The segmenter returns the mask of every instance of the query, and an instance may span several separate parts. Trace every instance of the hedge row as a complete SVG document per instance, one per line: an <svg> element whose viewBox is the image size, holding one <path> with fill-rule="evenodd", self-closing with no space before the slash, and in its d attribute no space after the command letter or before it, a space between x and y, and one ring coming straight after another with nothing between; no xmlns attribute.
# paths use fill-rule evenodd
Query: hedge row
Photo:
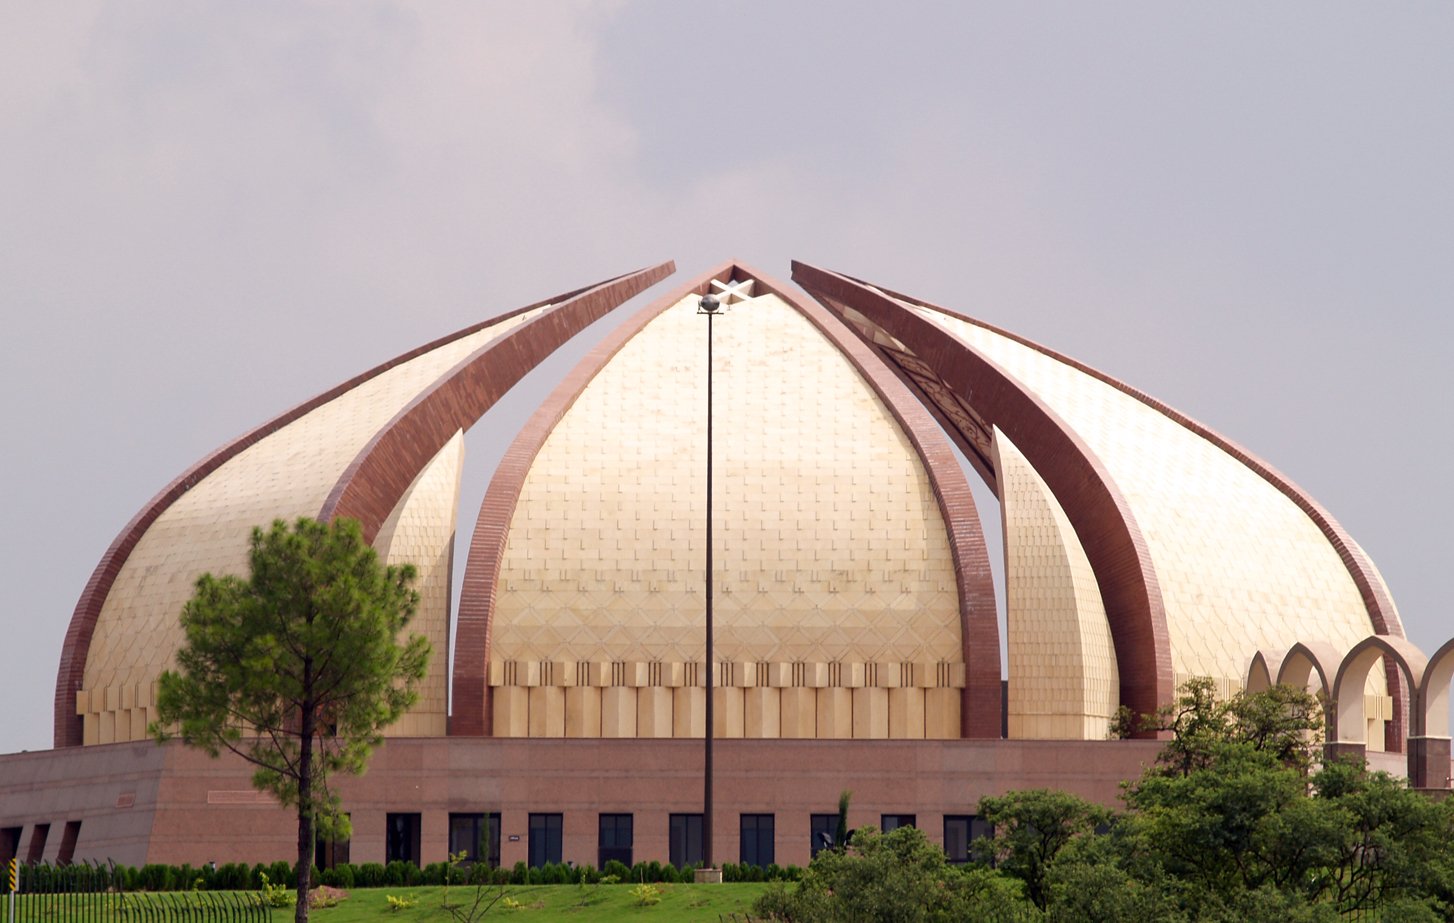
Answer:
<svg viewBox="0 0 1454 923"><path fill-rule="evenodd" d="M407 862L343 864L325 870L312 869L313 882L340 888L396 887L444 884L447 875L450 884L600 884L603 880L624 883L690 883L694 876L694 866L677 867L656 861L639 863L630 867L613 859L601 871L589 866L550 863L533 869L521 861L508 870L479 863L452 867L442 861L422 867ZM149 864L141 867L115 866L106 875L123 891L258 890L265 878L272 884L292 885L296 881L295 866L282 860L268 864L231 863L215 866ZM724 863L723 876L726 882L798 881L801 868ZM89 872L86 866L53 867L43 864L24 867L29 887L38 890L62 886Z"/></svg>

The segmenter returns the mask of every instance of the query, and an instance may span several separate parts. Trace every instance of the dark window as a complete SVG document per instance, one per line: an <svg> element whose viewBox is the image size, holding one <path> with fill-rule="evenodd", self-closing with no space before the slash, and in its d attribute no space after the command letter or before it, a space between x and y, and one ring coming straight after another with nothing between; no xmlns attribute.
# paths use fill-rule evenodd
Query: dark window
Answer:
<svg viewBox="0 0 1454 923"><path fill-rule="evenodd" d="M701 814L671 814L669 820L669 861L676 867L695 866L703 861L703 835Z"/></svg>
<svg viewBox="0 0 1454 923"><path fill-rule="evenodd" d="M603 868L608 861L618 861L628 866L632 866L633 828L633 814L599 814L598 868Z"/></svg>
<svg viewBox="0 0 1454 923"><path fill-rule="evenodd" d="M821 850L835 846L835 839L838 823L838 814L811 814L811 855L816 856Z"/></svg>
<svg viewBox="0 0 1454 923"><path fill-rule="evenodd" d="M348 864L350 860L350 839L346 838L337 839L319 835L315 842L315 856L314 863L320 869L329 869L341 864ZM346 820L350 815L344 814Z"/></svg>
<svg viewBox="0 0 1454 923"><path fill-rule="evenodd" d="M82 822L78 820L66 822L56 862L60 865L70 864L73 859Z"/></svg>
<svg viewBox="0 0 1454 923"><path fill-rule="evenodd" d="M38 863L42 861L50 824L36 824L32 830L26 858L27 863Z"/></svg>
<svg viewBox="0 0 1454 923"><path fill-rule="evenodd" d="M912 814L883 814L881 817L881 830L886 833L898 828L907 826L910 827L916 826L916 815Z"/></svg>
<svg viewBox="0 0 1454 923"><path fill-rule="evenodd" d="M560 863L562 858L562 833L563 815L558 813L531 813L529 817L529 866L534 867L542 867L548 863Z"/></svg>
<svg viewBox="0 0 1454 923"><path fill-rule="evenodd" d="M952 863L963 863L970 860L970 845L977 839L988 836L993 836L993 825L976 815L945 815L944 820L944 848L948 861Z"/></svg>
<svg viewBox="0 0 1454 923"><path fill-rule="evenodd" d="M500 813L450 813L449 820L448 854L452 857L463 853L465 864L477 863L484 855L491 867L498 867L500 844Z"/></svg>
<svg viewBox="0 0 1454 923"><path fill-rule="evenodd" d="M740 862L744 864L765 867L774 863L774 814L741 814L741 831Z"/></svg>
<svg viewBox="0 0 1454 923"><path fill-rule="evenodd" d="M388 813L386 817L386 847L385 862L402 861L418 865L420 861L420 813Z"/></svg>
<svg viewBox="0 0 1454 923"><path fill-rule="evenodd" d="M17 858L22 831L22 827L7 827L0 830L0 866L8 865L11 859Z"/></svg>

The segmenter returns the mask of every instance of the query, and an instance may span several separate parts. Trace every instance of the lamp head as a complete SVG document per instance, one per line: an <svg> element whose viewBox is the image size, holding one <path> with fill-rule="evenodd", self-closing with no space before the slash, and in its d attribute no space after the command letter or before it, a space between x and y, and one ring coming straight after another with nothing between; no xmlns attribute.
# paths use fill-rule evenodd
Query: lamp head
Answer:
<svg viewBox="0 0 1454 923"><path fill-rule="evenodd" d="M716 314L720 309L720 303L717 298L710 294L702 297L699 303L699 313Z"/></svg>

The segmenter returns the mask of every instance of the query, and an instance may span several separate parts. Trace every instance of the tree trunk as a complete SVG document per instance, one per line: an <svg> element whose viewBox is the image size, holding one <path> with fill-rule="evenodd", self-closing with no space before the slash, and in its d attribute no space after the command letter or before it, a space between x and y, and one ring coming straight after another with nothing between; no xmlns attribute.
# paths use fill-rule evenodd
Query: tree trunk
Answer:
<svg viewBox="0 0 1454 923"><path fill-rule="evenodd" d="M296 868L297 899L295 909L295 923L307 923L309 914L308 899L311 883L315 816L312 795L312 739L314 731L314 719L311 702L305 702L300 721L300 739L298 801L298 856ZM309 677L311 664L305 662L305 683Z"/></svg>

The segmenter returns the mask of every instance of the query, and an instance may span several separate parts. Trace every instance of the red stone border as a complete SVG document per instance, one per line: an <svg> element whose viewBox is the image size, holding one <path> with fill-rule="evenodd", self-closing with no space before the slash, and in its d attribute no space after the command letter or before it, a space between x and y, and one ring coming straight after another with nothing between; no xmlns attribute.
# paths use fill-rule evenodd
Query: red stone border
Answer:
<svg viewBox="0 0 1454 923"><path fill-rule="evenodd" d="M216 449L172 481L135 514L110 545L90 577L75 608L63 643L54 698L54 747L79 747L83 741L82 718L75 714L75 694L81 687L92 636L104 602L128 557L147 530L169 506L230 459L308 413L378 375L433 350L499 322L546 305L568 301L596 288L627 277L623 276L592 286L576 289L490 318L400 355L302 403Z"/></svg>
<svg viewBox="0 0 1454 923"><path fill-rule="evenodd" d="M1061 503L1082 544L1100 585L1118 659L1121 704L1147 714L1174 697L1174 681L1164 607L1152 561L1131 509L1099 459L1069 426L1025 386L986 356L861 282L793 261L793 280L833 311L852 308L899 340L959 395L969 399L988 424L998 426L1028 458Z"/></svg>
<svg viewBox="0 0 1454 923"><path fill-rule="evenodd" d="M891 297L936 311L1007 338L1094 378L1137 400L1211 443L1244 465L1277 489L1315 523L1338 554L1358 589L1376 633L1402 638L1406 637L1395 606L1364 552L1324 507L1283 473L1234 441L1139 389L1070 357L1012 332L952 310L879 286L874 286ZM1402 752L1402 740L1409 726L1409 693L1397 668L1386 663L1385 672L1389 691L1394 700L1394 717L1386 727L1386 750Z"/></svg>
<svg viewBox="0 0 1454 923"><path fill-rule="evenodd" d="M371 439L339 478L319 513L320 520L347 517L360 520L366 540L371 542L408 487L457 430L468 429L513 386L558 347L593 322L674 271L674 264L669 262L601 284L573 296L472 353L419 394Z"/></svg>
<svg viewBox="0 0 1454 923"><path fill-rule="evenodd" d="M947 439L926 408L899 378L840 318L816 304L802 302L785 293L781 285L744 266L743 270L761 282L808 319L849 360L884 403L916 449L929 476L946 530L954 563L960 618L962 657L966 667L966 685L962 693L961 738L999 739L1002 735L1003 694L997 612L992 577L981 522L969 485Z"/></svg>
<svg viewBox="0 0 1454 923"><path fill-rule="evenodd" d="M529 469L550 433L591 381L629 340L661 313L690 294L707 294L713 280L732 281L734 264L728 263L703 278L676 290L638 310L601 341L573 368L534 412L501 458L481 506L469 548L461 591L457 623L449 732L451 736L492 736L492 708L488 674L493 619L499 575L511 522Z"/></svg>

